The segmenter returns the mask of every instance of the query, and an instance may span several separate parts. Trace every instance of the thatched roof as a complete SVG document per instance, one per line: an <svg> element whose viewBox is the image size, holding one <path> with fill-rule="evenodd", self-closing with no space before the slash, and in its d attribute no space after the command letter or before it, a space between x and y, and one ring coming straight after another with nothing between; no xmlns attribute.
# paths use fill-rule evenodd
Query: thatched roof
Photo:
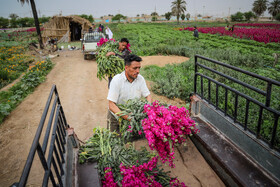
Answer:
<svg viewBox="0 0 280 187"><path fill-rule="evenodd" d="M44 24L44 30L42 34L43 41L46 42L48 37L51 38L57 38L58 40L62 38L63 36L67 35L67 31L69 36L70 37L70 23L73 22L77 23L77 24L81 25L82 29L82 31L85 31L89 29L92 25L88 20L75 15L70 15L72 16L55 16L51 18L48 22ZM69 39L70 42L70 38Z"/></svg>

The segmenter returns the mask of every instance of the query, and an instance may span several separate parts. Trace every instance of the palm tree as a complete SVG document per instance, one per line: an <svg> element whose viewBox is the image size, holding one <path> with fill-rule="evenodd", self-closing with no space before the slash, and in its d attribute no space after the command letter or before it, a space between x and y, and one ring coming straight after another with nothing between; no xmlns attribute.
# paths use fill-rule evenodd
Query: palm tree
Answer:
<svg viewBox="0 0 280 187"><path fill-rule="evenodd" d="M40 30L39 21L37 14L35 3L35 1L33 0L17 0L19 3L20 1L22 5L25 3L29 3L29 1L30 1L31 6L33 14L35 24L38 37L40 48L42 49L44 48L43 44Z"/></svg>
<svg viewBox="0 0 280 187"><path fill-rule="evenodd" d="M255 12L255 13L258 18L266 11L267 7L267 5L268 1L266 0L255 0L253 4L253 8L252 11Z"/></svg>
<svg viewBox="0 0 280 187"><path fill-rule="evenodd" d="M185 0L176 0L172 2L171 8L173 15L176 15L177 19L178 24L179 22L180 15L184 14L184 11L186 11L186 4L187 4Z"/></svg>
<svg viewBox="0 0 280 187"><path fill-rule="evenodd" d="M269 13L272 15L272 21L273 19L276 15L280 13L280 0L273 0L275 1L271 2L269 7L268 8Z"/></svg>

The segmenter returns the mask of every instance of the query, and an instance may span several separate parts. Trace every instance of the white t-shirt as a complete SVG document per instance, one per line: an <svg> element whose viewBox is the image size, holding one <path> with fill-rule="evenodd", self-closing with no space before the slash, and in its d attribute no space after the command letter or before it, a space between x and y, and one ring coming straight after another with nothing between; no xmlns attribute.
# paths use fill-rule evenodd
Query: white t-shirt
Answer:
<svg viewBox="0 0 280 187"><path fill-rule="evenodd" d="M139 74L138 75L136 79L131 83L128 81L125 75L125 74L124 70L121 74L116 74L118 75L114 76L110 84L110 86L108 94L107 99L117 104L125 104L127 100L132 99L144 97L146 97L151 94L150 93L149 89L147 87L144 77Z"/></svg>
<svg viewBox="0 0 280 187"><path fill-rule="evenodd" d="M105 30L105 32L108 36L109 39L112 39L113 38L113 34L111 30L108 28Z"/></svg>

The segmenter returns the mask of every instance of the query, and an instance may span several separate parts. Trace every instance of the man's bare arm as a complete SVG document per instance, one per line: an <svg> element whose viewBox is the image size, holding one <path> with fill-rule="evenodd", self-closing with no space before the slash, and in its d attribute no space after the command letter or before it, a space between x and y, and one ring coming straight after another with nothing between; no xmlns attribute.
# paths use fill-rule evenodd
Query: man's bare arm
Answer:
<svg viewBox="0 0 280 187"><path fill-rule="evenodd" d="M113 52L108 52L106 55L106 56L115 55L115 53Z"/></svg>
<svg viewBox="0 0 280 187"><path fill-rule="evenodd" d="M146 100L150 103L152 103L152 100L151 95L148 95L146 98Z"/></svg>
<svg viewBox="0 0 280 187"><path fill-rule="evenodd" d="M121 115L117 114L116 113L122 112L121 111L115 103L109 100L109 110L113 112L113 113L119 116ZM128 117L130 116L126 115L125 116L121 116L123 119L128 120L129 120Z"/></svg>

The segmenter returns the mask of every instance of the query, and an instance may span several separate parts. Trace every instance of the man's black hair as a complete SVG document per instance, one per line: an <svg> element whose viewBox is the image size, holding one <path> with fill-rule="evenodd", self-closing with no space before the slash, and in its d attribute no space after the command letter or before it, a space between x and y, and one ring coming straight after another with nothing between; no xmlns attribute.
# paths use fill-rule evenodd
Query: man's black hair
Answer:
<svg viewBox="0 0 280 187"><path fill-rule="evenodd" d="M123 38L119 41L122 43L122 42L126 42L128 45L129 42L127 38Z"/></svg>
<svg viewBox="0 0 280 187"><path fill-rule="evenodd" d="M134 61L141 62L142 60L142 58L134 54L129 54L129 55L125 57L124 62L125 60L125 66L130 66L132 61Z"/></svg>

